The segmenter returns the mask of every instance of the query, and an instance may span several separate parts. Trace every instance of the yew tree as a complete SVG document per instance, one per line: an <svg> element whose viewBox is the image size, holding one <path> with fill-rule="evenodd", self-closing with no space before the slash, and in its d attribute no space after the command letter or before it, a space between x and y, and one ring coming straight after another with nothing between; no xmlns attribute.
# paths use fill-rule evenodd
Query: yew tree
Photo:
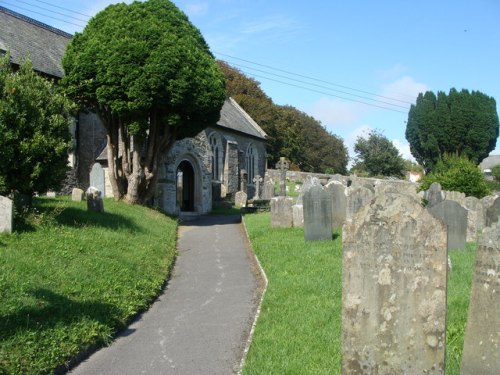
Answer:
<svg viewBox="0 0 500 375"><path fill-rule="evenodd" d="M499 134L499 120L497 112L495 99L477 91L461 90L451 89L448 95L443 92L438 92L437 95L430 91L418 95L415 105L411 106L408 117L406 132L406 138L409 142L412 155L426 171L431 171L438 161L446 154L464 156L477 165L495 148L497 138Z"/></svg>
<svg viewBox="0 0 500 375"><path fill-rule="evenodd" d="M65 75L61 83L67 94L81 106L96 113L102 121L107 131L107 150L110 180L115 198L134 203L145 203L152 196L158 176L159 160L176 140L195 135L204 128L218 121L225 96L224 78L199 30L191 24L186 15L168 0L150 0L142 2L111 5L91 19L81 34L77 32L69 44L63 60Z"/></svg>

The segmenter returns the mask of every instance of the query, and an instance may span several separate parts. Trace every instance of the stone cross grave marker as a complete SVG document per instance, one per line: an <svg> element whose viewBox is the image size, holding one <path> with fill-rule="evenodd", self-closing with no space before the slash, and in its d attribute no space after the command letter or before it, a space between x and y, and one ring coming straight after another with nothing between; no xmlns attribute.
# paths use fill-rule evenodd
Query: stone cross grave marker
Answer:
<svg viewBox="0 0 500 375"><path fill-rule="evenodd" d="M6 197L0 196L0 233L5 233L9 234L12 233L13 225L13 201Z"/></svg>
<svg viewBox="0 0 500 375"><path fill-rule="evenodd" d="M331 195L320 186L313 186L304 194L303 201L304 237L306 241L327 240L332 240L332 202Z"/></svg>
<svg viewBox="0 0 500 375"><path fill-rule="evenodd" d="M485 229L478 241L469 308L465 335L461 369L461 374L500 374L500 224L496 223L491 227Z"/></svg>
<svg viewBox="0 0 500 375"><path fill-rule="evenodd" d="M343 232L342 295L342 374L417 374L444 375L445 355L445 330L447 271L446 226L435 218L412 197L407 195L389 193L376 196L372 202L360 209L353 220L345 223Z"/></svg>
<svg viewBox="0 0 500 375"><path fill-rule="evenodd" d="M468 214L467 209L463 208L457 201L445 200L428 208L429 212L435 217L443 221L443 223L447 226L448 232L448 244L447 246L448 250L455 249L464 249L466 244L467 226L467 216Z"/></svg>
<svg viewBox="0 0 500 375"><path fill-rule="evenodd" d="M255 194L253 199L257 200L260 199L260 185L263 181L262 177L260 175L256 175L253 179L253 181L255 185Z"/></svg>
<svg viewBox="0 0 500 375"><path fill-rule="evenodd" d="M280 157L280 160L276 163L276 167L280 172L280 196L286 196L286 174L289 168L289 163L286 159L285 157Z"/></svg>

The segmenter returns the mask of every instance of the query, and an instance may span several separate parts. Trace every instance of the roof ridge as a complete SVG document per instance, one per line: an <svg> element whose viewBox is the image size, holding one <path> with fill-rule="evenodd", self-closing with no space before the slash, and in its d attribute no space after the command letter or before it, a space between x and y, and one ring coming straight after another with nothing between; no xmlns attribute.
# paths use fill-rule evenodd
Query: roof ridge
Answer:
<svg viewBox="0 0 500 375"><path fill-rule="evenodd" d="M229 96L228 98L230 101L235 107L249 122L255 129L259 134L265 138L267 135L265 132L257 123L233 98Z"/></svg>
<svg viewBox="0 0 500 375"><path fill-rule="evenodd" d="M46 24L42 22L29 17L11 10L2 6L0 6L0 12L2 12L26 22L30 23L36 26L41 27L49 31L64 37L67 37L68 39L73 37L73 35L61 30L54 27Z"/></svg>

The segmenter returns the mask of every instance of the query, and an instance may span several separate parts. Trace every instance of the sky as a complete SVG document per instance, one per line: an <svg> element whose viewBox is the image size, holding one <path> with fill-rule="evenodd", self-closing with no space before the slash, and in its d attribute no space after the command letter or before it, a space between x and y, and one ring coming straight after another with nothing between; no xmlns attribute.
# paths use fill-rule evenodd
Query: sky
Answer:
<svg viewBox="0 0 500 375"><path fill-rule="evenodd" d="M342 138L354 158L353 146L358 136L366 136L370 130L377 130L391 140L405 158L412 159L405 136L406 123L409 109L419 93L429 90L449 92L450 88L476 90L500 100L500 1L496 0L300 0L173 0L174 4L187 14L191 22L200 30L216 58L223 60L260 82L262 90L278 105L291 105L319 120L332 133ZM116 0L0 0L1 5L70 33L81 32L89 18ZM491 154L500 154L500 140L497 147Z"/></svg>

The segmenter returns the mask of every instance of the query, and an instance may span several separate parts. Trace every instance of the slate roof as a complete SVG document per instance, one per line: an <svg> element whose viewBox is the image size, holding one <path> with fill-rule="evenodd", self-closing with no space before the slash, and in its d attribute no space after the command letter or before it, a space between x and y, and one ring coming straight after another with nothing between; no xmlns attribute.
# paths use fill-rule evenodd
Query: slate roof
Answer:
<svg viewBox="0 0 500 375"><path fill-rule="evenodd" d="M10 49L12 63L19 65L24 57L31 57L34 69L42 73L59 78L63 76L62 59L67 45L71 39L72 35L28 17L0 6L0 50L6 51ZM221 116L218 125L225 128L265 140L266 134L260 127L232 98L227 98L221 110Z"/></svg>

